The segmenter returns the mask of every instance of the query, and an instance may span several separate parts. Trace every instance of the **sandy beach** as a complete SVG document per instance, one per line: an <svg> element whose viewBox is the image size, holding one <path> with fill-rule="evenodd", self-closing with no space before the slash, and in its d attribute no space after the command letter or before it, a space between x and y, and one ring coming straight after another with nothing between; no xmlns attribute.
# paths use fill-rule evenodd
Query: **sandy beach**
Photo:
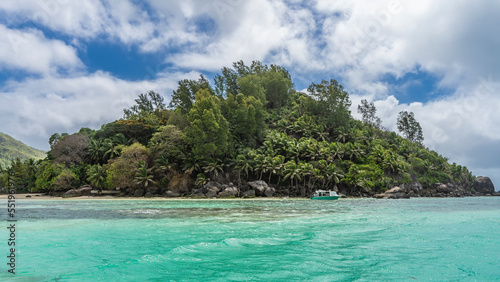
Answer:
<svg viewBox="0 0 500 282"><path fill-rule="evenodd" d="M49 196L42 193L23 193L21 194L14 194L16 200L157 200L166 200L170 201L183 200L210 200L214 199L221 200L280 200L307 200L310 198L300 198L278 197L267 197L245 198L201 198L179 197L168 198L164 197L153 197L149 198L141 197L116 197L107 195L103 196L90 196L72 197L66 198L53 196ZM0 200L4 199L8 199L9 194L0 194Z"/></svg>

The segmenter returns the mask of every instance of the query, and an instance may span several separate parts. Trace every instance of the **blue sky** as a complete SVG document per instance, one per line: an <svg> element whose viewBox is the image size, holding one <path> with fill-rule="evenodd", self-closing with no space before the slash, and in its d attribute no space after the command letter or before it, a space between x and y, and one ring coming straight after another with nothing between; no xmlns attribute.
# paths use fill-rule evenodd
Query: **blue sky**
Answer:
<svg viewBox="0 0 500 282"><path fill-rule="evenodd" d="M282 65L290 71L297 90L305 90L310 83L332 78L339 80L350 93L353 117L357 118L356 108L362 98L374 102L385 127L394 131L398 112L404 110L413 111L424 132L424 144L457 162L468 166L477 175L488 175L500 182L500 117L500 37L496 34L499 24L500 2L483 0L471 2L420 1L376 0L355 1L323 0L302 1L298 0L196 0L174 1L151 0L133 1L102 0L68 1L5 0L0 2L0 130L36 148L48 150L48 137L55 132L76 132L82 127L99 128L101 124L121 118L123 108L131 106L136 95L149 90L158 91L168 101L179 80L187 78L196 78L201 74L211 77L223 67L243 59L248 65L253 60Z"/></svg>

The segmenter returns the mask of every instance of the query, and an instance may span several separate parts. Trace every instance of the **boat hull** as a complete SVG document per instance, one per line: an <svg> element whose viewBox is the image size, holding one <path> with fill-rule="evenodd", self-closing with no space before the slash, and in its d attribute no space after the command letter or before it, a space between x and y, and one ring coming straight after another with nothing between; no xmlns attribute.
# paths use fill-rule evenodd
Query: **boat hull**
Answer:
<svg viewBox="0 0 500 282"><path fill-rule="evenodd" d="M341 196L320 196L318 197L312 197L312 200L336 200Z"/></svg>

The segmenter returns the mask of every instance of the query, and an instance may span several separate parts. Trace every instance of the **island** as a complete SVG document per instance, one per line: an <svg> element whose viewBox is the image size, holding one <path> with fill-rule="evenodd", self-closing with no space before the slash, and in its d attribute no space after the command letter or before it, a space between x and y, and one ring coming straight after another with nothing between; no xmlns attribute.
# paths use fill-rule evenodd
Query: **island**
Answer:
<svg viewBox="0 0 500 282"><path fill-rule="evenodd" d="M416 197L452 197L498 195L489 177L476 177L468 169L425 147L422 129L412 112L401 111L396 122L399 133L389 131L383 127L374 104L363 99L357 109L363 120L356 120L351 116L349 95L335 79L312 83L305 92L296 91L288 70L278 65L266 65L256 60L249 65L239 60L230 67L223 67L211 83L203 76L195 80L180 80L167 106L162 95L153 91L140 94L131 107L124 109L124 115L117 120L103 125L98 129L82 128L76 133L55 133L49 138L50 150L45 158L38 160L17 158L0 171L0 184L4 193L11 187L18 193L46 193L50 195L68 197L98 195L141 197L183 197L198 198L309 197L317 190L332 190L349 197L401 198Z"/></svg>

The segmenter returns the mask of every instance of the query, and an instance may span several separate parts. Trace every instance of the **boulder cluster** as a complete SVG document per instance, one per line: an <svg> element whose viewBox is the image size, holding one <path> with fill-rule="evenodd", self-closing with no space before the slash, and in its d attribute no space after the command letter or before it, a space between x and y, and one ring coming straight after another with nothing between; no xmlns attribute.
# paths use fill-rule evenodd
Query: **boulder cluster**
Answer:
<svg viewBox="0 0 500 282"><path fill-rule="evenodd" d="M87 196L91 196L92 188L90 185L86 185L84 186L83 186L78 189L73 189L69 190L62 195L64 199L65 198L76 197Z"/></svg>
<svg viewBox="0 0 500 282"><path fill-rule="evenodd" d="M202 187L198 189L193 189L190 195L193 198L231 198L240 197L244 198L261 197L272 197L276 192L275 188L269 187L265 181L259 180L258 181L248 182L245 187L244 191L242 191L232 183L226 184L221 184L217 182L213 181L208 182ZM173 197L178 196L167 192L166 197Z"/></svg>
<svg viewBox="0 0 500 282"><path fill-rule="evenodd" d="M159 194L158 188L154 187L150 187L143 189L120 191L102 191L93 190L90 185L83 186L78 189L72 189L61 195L65 198L73 197L90 196L93 194L106 195L119 195L123 196L130 195L136 197L159 197L163 196L168 198L177 197L206 198L237 198L272 197L278 195L285 196L289 193L287 189L280 190L278 194L276 189L268 185L265 181L261 180L246 182L242 185L238 187L232 183L224 184L214 181L210 181L199 188L193 189L189 189L192 183L189 182L189 178L182 177L176 180L175 189L166 191L163 195ZM394 187L383 193L373 195L374 198L385 199L402 199L414 197L456 197L479 196L500 196L500 192L495 192L495 188L490 178L481 176L476 179L473 185L459 185L452 183L437 183L430 187L424 187L419 183L402 184Z"/></svg>
<svg viewBox="0 0 500 282"><path fill-rule="evenodd" d="M489 177L480 176L475 181L473 187L457 185L453 183L437 183L430 187L425 188L419 183L414 183L407 185L403 184L392 188L384 193L374 195L374 198L389 199L395 199L415 197L455 197L478 196L500 196L500 193L496 192L493 183Z"/></svg>

